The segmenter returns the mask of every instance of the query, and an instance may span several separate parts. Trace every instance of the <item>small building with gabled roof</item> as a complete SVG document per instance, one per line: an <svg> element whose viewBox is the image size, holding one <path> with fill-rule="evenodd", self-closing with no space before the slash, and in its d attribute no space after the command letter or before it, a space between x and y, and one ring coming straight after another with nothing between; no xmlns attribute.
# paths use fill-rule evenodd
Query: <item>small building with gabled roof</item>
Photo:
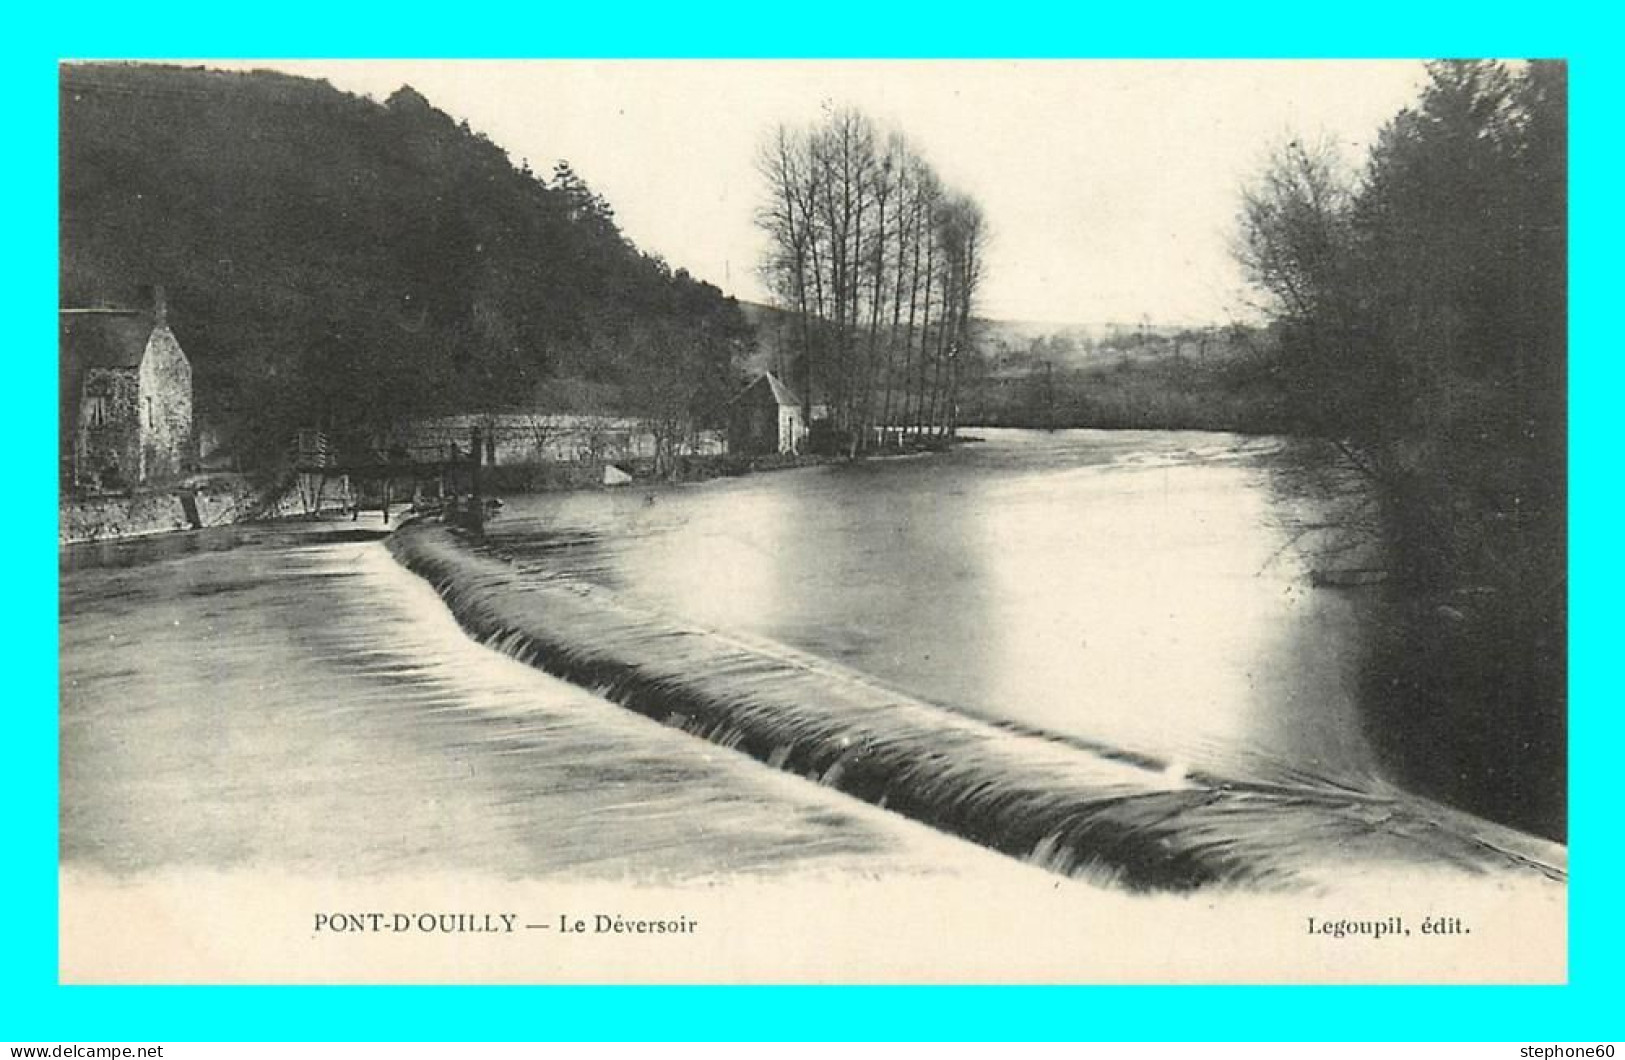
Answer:
<svg viewBox="0 0 1625 1060"><path fill-rule="evenodd" d="M764 372L727 403L729 452L746 455L787 454L801 452L807 434L800 399L772 372Z"/></svg>
<svg viewBox="0 0 1625 1060"><path fill-rule="evenodd" d="M151 310L103 308L65 309L60 312L60 361L64 379L65 427L72 429L72 484L79 488L108 489L163 482L183 474L191 462L193 415L191 366L169 325L162 292L156 292Z"/></svg>

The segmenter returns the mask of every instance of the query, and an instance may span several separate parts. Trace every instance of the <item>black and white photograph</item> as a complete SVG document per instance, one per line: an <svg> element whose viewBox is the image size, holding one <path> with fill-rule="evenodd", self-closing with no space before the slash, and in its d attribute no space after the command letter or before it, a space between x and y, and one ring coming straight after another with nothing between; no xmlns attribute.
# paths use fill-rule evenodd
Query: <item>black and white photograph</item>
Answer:
<svg viewBox="0 0 1625 1060"><path fill-rule="evenodd" d="M1562 60L175 60L59 64L59 979L64 983L653 984L1564 983L1568 948L1568 73Z"/></svg>

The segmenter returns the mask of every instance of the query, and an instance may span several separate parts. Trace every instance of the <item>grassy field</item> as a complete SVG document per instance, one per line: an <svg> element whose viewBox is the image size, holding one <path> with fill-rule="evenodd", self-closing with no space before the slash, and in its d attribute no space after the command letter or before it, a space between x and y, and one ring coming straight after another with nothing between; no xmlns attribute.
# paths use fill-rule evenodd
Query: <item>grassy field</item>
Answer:
<svg viewBox="0 0 1625 1060"><path fill-rule="evenodd" d="M1205 358L1161 347L1133 353L1108 353L1062 365L1040 360L1002 364L966 386L961 409L962 423L991 426L1225 430L1252 433L1292 432L1294 425L1278 385L1264 360L1227 351Z"/></svg>

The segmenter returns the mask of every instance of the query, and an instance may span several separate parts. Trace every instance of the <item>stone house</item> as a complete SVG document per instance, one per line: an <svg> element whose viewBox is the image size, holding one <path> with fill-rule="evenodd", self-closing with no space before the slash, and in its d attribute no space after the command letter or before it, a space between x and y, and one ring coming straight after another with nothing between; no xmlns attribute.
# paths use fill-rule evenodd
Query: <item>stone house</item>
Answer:
<svg viewBox="0 0 1625 1060"><path fill-rule="evenodd" d="M728 402L728 440L730 452L747 455L784 454L801 452L807 431L800 400L771 372L763 372L759 377Z"/></svg>
<svg viewBox="0 0 1625 1060"><path fill-rule="evenodd" d="M185 473L193 462L193 402L191 366L169 325L162 291L156 293L151 310L95 308L60 311L60 354L64 385L64 427L72 429L71 480L75 488L114 489L161 483Z"/></svg>

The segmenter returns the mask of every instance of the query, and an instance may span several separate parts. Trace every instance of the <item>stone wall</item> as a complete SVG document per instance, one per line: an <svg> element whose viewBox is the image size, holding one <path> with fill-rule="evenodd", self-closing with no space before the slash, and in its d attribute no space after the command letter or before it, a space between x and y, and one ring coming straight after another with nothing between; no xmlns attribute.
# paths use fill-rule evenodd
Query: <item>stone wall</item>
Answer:
<svg viewBox="0 0 1625 1060"><path fill-rule="evenodd" d="M332 513L345 510L347 493L335 482L318 499L302 494L298 482L279 494L269 496L240 475L211 477L190 487L94 497L64 498L59 505L59 545L231 525L244 522L306 517L319 512Z"/></svg>
<svg viewBox="0 0 1625 1060"><path fill-rule="evenodd" d="M347 510L350 493L342 479L329 480L318 494L306 476L301 476L283 492L273 496L252 487L246 478L234 476L214 476L205 484L198 485L193 491L201 525L205 528L243 522L306 517L322 513L333 513Z"/></svg>
<svg viewBox="0 0 1625 1060"><path fill-rule="evenodd" d="M139 480L141 461L140 395L137 370L126 368L91 368L86 373L79 409L79 427L75 453L75 480L81 484L114 487L133 484Z"/></svg>
<svg viewBox="0 0 1625 1060"><path fill-rule="evenodd" d="M150 535L189 529L191 524L180 493L164 492L93 498L80 498L62 503L59 508L59 542L63 544Z"/></svg>
<svg viewBox="0 0 1625 1060"><path fill-rule="evenodd" d="M177 340L168 327L160 325L151 333L139 371L140 389L143 407L140 411L142 471L142 482L161 482L175 479L186 471L192 460L192 383L190 366Z"/></svg>

